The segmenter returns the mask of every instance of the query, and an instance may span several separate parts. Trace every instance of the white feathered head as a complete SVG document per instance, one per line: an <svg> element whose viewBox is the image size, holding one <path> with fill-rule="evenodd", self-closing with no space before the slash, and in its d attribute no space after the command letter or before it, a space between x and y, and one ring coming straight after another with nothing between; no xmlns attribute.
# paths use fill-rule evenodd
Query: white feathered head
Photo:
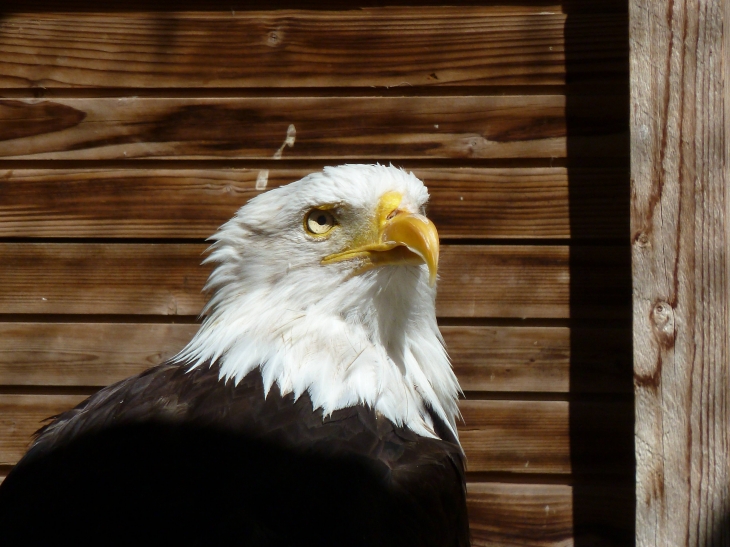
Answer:
<svg viewBox="0 0 730 547"><path fill-rule="evenodd" d="M377 165L347 165L329 168L251 199L213 238L212 252L206 261L217 264L205 288L212 292L201 330L177 358L192 362L194 367L207 362L218 362L223 380L238 381L255 368L260 366L267 392L275 382L283 394L292 392L296 398L307 390L315 407L327 413L356 404L367 404L397 424L427 436L435 436L427 406L455 432L459 388L444 349L435 314L435 287L439 248L437 229L424 215L429 193L421 181L403 170Z"/></svg>

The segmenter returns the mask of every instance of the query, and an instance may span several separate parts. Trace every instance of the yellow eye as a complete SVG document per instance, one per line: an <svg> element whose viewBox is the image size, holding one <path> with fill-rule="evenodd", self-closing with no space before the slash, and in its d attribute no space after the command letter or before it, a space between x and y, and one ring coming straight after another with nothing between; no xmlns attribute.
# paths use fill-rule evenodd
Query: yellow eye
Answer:
<svg viewBox="0 0 730 547"><path fill-rule="evenodd" d="M307 231L312 235L321 236L326 234L332 230L336 224L335 218L329 211L320 209L313 209L305 217L304 225Z"/></svg>

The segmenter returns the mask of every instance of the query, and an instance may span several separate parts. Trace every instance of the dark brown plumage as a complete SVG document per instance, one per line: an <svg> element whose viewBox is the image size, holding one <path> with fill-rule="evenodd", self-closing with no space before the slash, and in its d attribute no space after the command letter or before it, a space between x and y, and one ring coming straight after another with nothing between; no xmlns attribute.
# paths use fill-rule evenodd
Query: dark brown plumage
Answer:
<svg viewBox="0 0 730 547"><path fill-rule="evenodd" d="M468 546L462 450L434 415L441 440L422 437L392 423L365 406L350 407L323 418L321 410L313 411L309 396L280 396L276 384L265 399L259 369L249 374L236 386L219 380L218 367L199 367L189 372L180 364L168 363L104 389L42 430L37 442L0 488L0 545L82 543L131 545L150 544L277 546Z"/></svg>

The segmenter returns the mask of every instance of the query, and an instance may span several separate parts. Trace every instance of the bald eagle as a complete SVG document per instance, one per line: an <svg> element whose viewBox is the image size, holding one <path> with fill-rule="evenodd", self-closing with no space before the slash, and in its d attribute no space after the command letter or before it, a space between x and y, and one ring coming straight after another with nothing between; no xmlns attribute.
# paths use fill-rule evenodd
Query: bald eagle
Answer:
<svg viewBox="0 0 730 547"><path fill-rule="evenodd" d="M199 332L179 354L167 362L101 390L41 429L29 450L0 487L0 545L57 544L304 546L468 546L463 454L456 431L458 386L435 317L435 288L439 249L438 231L424 213L429 194L421 181L403 170L379 165L347 165L328 169L255 197L216 233L207 261L216 265L205 288L211 293Z"/></svg>

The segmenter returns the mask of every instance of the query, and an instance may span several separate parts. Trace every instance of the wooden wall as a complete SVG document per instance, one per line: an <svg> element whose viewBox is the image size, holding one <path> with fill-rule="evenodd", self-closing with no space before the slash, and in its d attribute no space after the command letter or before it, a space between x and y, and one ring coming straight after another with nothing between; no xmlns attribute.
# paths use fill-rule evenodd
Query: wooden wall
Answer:
<svg viewBox="0 0 730 547"><path fill-rule="evenodd" d="M631 213L634 313L637 488L636 546L657 547L672 544L708 547L730 547L730 27L730 2L719 0L662 2L631 0L631 155L632 202Z"/></svg>
<svg viewBox="0 0 730 547"><path fill-rule="evenodd" d="M469 507L474 544L508 546L631 545L634 537L634 473L629 230L627 5L619 0L507 0L499 2L320 1L300 10L295 2L274 0L259 12L245 2L131 0L104 12L97 2L28 0L0 11L0 472L8 473L43 420L74 405L96 389L172 357L195 332L209 268L199 266L207 237L253 195L327 165L349 162L389 162L411 169L428 184L432 195L430 211L443 240L438 316L464 392L461 436L468 458Z"/></svg>

